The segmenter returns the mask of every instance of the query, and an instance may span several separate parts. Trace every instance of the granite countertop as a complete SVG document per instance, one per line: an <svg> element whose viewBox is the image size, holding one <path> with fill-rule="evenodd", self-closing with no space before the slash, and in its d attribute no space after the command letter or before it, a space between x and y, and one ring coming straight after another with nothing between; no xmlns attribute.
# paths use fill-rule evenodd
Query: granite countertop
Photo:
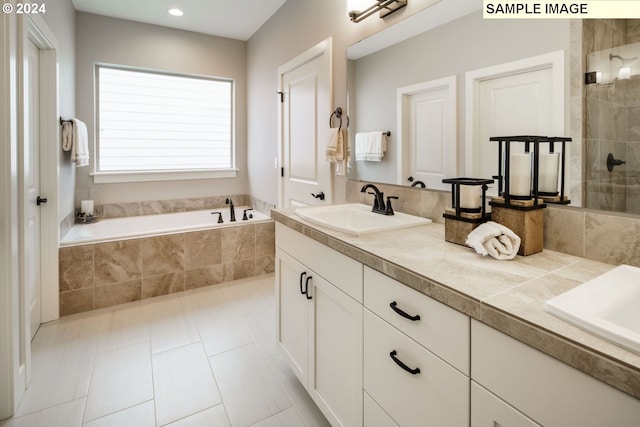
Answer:
<svg viewBox="0 0 640 427"><path fill-rule="evenodd" d="M598 276L616 266L547 250L527 257L517 256L513 261L500 261L476 254L473 249L444 241L444 225L433 224L360 236L353 236L315 225L295 215L294 209L271 210L273 219L417 290L628 394L640 399L640 356L569 324L544 311L545 301Z"/></svg>

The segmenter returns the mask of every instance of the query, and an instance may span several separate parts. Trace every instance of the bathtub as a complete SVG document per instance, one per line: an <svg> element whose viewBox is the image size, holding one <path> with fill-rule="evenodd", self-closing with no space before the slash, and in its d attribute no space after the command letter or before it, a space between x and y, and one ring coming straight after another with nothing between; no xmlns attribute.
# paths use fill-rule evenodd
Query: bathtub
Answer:
<svg viewBox="0 0 640 427"><path fill-rule="evenodd" d="M58 249L60 312L62 316L226 282L271 273L275 270L275 224L268 216L254 211L252 219L242 221L244 206L236 207L236 222L230 222L229 208L107 219L90 224L75 225L63 238ZM218 214L212 215L216 210L222 212L224 223L218 224Z"/></svg>
<svg viewBox="0 0 640 427"><path fill-rule="evenodd" d="M235 206L236 222L230 222L230 211L228 207L221 208L161 214L105 219L89 224L76 224L70 229L60 242L60 247L64 247L87 244L109 242L144 237L148 237L222 227L243 225L249 223L263 222L272 220L267 216L257 211L246 212L254 217L247 220L242 220L244 208L248 210L247 206ZM218 223L218 215L211 212L222 212L223 223Z"/></svg>

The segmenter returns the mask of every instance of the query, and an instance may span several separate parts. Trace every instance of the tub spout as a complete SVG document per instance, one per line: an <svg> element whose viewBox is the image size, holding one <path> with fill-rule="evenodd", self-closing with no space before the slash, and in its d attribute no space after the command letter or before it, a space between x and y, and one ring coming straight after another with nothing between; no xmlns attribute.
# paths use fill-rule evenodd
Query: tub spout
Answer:
<svg viewBox="0 0 640 427"><path fill-rule="evenodd" d="M235 214L235 210L233 202L231 198L229 197L227 197L225 203L226 205L227 203L230 207L230 220L231 222L235 222L236 221Z"/></svg>

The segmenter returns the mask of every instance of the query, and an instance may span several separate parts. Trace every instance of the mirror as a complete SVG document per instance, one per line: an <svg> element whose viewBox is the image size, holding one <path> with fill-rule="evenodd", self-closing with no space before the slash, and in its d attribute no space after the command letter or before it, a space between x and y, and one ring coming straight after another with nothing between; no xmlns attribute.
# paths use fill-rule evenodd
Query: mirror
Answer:
<svg viewBox="0 0 640 427"><path fill-rule="evenodd" d="M456 151L455 173L448 176L465 176L471 160L466 158L466 115L469 94L465 93L467 72L559 51L564 52L565 95L564 136L573 137L567 163L568 182L565 188L570 195L573 206L640 214L640 143L633 126L626 126L640 117L640 75L603 84L583 85L589 54L640 41L640 20L484 20L478 4L476 9L455 15L446 10L452 1L442 1L348 48L348 113L351 120L350 141L354 149L356 134L373 131L391 131L382 162L355 161L353 156L347 176L351 179L400 185L412 185L402 167L406 167L407 147L401 143L403 131L398 125L398 89L453 76L456 80ZM626 162L614 166L612 173L607 170L607 154L612 152L614 159ZM432 13L431 23L412 23L412 18ZM603 107L622 97L611 111ZM595 36L614 33L613 37Z"/></svg>

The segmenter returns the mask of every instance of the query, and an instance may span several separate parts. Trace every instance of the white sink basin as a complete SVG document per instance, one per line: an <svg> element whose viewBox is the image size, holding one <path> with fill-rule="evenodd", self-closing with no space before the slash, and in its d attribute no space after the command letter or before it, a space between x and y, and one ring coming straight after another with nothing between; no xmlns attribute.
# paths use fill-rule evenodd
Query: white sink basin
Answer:
<svg viewBox="0 0 640 427"><path fill-rule="evenodd" d="M427 224L432 222L428 219L398 212L391 216L383 215L371 212L371 206L360 204L342 204L323 206L303 207L296 209L295 213L302 218L312 223L338 231L358 236L373 233Z"/></svg>
<svg viewBox="0 0 640 427"><path fill-rule="evenodd" d="M639 354L640 354L640 268L625 265L621 265L598 277L558 296L547 301L545 305L546 311L566 321Z"/></svg>

